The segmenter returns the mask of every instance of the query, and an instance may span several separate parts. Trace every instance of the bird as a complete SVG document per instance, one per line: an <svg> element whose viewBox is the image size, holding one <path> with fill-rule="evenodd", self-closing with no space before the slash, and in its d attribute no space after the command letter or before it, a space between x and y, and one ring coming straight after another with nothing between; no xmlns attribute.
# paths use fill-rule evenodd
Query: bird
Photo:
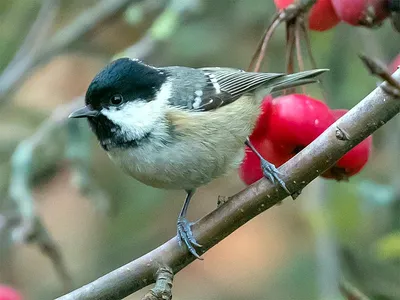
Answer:
<svg viewBox="0 0 400 300"><path fill-rule="evenodd" d="M270 93L301 85L318 81L317 77L328 69L315 69L292 74L248 72L240 69L223 67L211 67L195 68L179 66L157 67L149 65L140 60L124 57L112 61L97 74L89 85L85 97L85 106L71 113L69 118L87 118L89 125L111 160L130 176L145 184L156 188L180 190L186 191L186 197L177 221L177 238L180 246L186 245L188 249L196 258L201 259L196 248L202 248L194 236L191 228L192 223L187 220L186 216L190 201L197 188L202 186L238 167L244 156L245 145L249 146L260 158L264 175L274 183L278 183L290 194L280 176L279 171L259 154L248 138L252 131L260 112L260 107L263 97Z"/></svg>

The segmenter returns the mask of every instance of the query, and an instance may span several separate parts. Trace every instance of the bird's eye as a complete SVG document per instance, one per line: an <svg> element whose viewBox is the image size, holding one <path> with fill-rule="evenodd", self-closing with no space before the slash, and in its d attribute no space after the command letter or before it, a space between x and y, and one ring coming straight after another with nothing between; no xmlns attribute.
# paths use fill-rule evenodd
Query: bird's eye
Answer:
<svg viewBox="0 0 400 300"><path fill-rule="evenodd" d="M116 94L118 95L113 95L110 99L110 103L113 105L119 105L123 102L123 98L122 95Z"/></svg>

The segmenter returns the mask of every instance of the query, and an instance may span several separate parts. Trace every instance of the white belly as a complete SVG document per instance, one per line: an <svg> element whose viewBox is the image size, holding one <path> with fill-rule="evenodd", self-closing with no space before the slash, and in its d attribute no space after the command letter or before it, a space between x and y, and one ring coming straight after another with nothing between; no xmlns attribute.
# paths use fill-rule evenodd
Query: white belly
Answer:
<svg viewBox="0 0 400 300"><path fill-rule="evenodd" d="M239 149L236 144L229 152L217 155L217 149L207 148L200 144L194 144L182 146L178 143L160 151L160 149L153 149L149 146L131 149L125 149L115 150L109 153L110 158L126 172L130 175L143 183L154 187L168 189L183 189L187 190L195 188L205 184L239 166L244 154L243 145Z"/></svg>
<svg viewBox="0 0 400 300"><path fill-rule="evenodd" d="M121 149L113 149L108 152L110 158L126 172L141 182L154 187L169 189L182 189L189 190L205 184L233 169L238 167L244 155L244 143L247 137L251 132L257 117L259 109L258 104L251 99L244 98L211 112L197 113L191 113L179 111L170 111L167 115L168 124L172 124L179 136L169 139L169 135L163 126L158 126L159 130L152 133L152 137L135 148ZM248 101L243 105L242 101Z"/></svg>

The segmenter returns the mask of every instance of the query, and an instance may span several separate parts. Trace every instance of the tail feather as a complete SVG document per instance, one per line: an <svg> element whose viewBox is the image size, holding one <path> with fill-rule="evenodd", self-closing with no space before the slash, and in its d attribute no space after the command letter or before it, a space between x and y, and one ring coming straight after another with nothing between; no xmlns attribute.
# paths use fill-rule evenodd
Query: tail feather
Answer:
<svg viewBox="0 0 400 300"><path fill-rule="evenodd" d="M270 83L271 88L271 92L281 91L282 90L311 83L318 82L317 76L325 72L329 71L329 69L316 69L312 70L309 70L292 74L283 75L275 79Z"/></svg>

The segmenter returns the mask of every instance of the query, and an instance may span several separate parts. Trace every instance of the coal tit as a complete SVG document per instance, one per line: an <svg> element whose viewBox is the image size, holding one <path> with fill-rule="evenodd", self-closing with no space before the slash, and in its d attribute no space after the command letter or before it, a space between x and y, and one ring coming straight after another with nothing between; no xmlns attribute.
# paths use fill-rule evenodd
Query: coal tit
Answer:
<svg viewBox="0 0 400 300"><path fill-rule="evenodd" d="M188 194L178 218L177 226L178 242L183 241L194 256L199 257L195 247L200 247L192 234L191 225L185 217L190 200L196 188L205 184L239 166L244 154L244 144L248 145L257 153L248 139L257 119L263 97L269 93L316 81L315 77L328 70L324 69L306 71L288 75L272 73L256 73L230 68L220 68L214 67L197 69L185 67L153 67L138 60L122 58L112 62L97 74L89 86L85 98L86 106L72 113L71 118L87 117L90 126L109 157L127 173L136 179L150 186L166 189L184 189ZM285 189L285 183L279 178L277 169L261 157L264 174L273 181L277 180Z"/></svg>

